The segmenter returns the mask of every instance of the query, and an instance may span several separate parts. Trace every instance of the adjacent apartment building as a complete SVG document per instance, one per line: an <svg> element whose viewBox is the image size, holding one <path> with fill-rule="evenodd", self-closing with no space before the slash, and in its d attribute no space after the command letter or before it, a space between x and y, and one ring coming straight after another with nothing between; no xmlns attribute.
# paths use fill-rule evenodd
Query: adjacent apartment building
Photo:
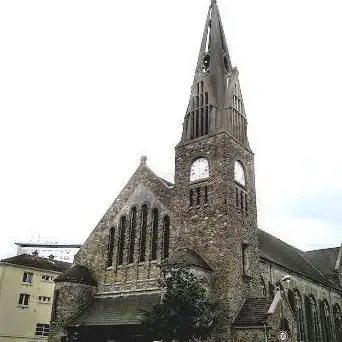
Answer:
<svg viewBox="0 0 342 342"><path fill-rule="evenodd" d="M37 252L40 257L47 258L51 255L53 255L55 260L63 261L72 263L75 255L78 251L82 244L76 244L54 243L30 242L16 242L15 244L18 246L17 255L24 254L31 254Z"/></svg>
<svg viewBox="0 0 342 342"><path fill-rule="evenodd" d="M14 341L19 342L46 341L48 337L50 328L49 324L50 320L54 289L55 285L54 280L59 274L67 269L71 264L52 259L39 257L36 253L32 255L24 254L1 260L0 263L0 342Z"/></svg>

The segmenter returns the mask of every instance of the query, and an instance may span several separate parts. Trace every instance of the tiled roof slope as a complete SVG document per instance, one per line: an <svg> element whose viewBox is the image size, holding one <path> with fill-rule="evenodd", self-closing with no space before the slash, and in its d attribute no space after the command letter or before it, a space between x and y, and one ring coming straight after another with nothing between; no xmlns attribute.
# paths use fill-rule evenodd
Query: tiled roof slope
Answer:
<svg viewBox="0 0 342 342"><path fill-rule="evenodd" d="M52 260L47 258L43 258L38 256L25 254L21 254L23 255L19 255L5 259L2 259L0 262L6 264L18 265L23 266L35 268L44 270L48 270L58 272L63 272L72 265L69 263L56 260Z"/></svg>
<svg viewBox="0 0 342 342"><path fill-rule="evenodd" d="M270 299L262 297L263 298L247 298L240 311L234 322L234 326L260 326L266 324L267 317L267 313L271 303Z"/></svg>
<svg viewBox="0 0 342 342"><path fill-rule="evenodd" d="M287 269L303 275L312 280L331 287L341 289L338 285L328 280L315 264L310 261L306 256L305 253L264 231L259 229L259 245L261 257L282 266Z"/></svg>
<svg viewBox="0 0 342 342"><path fill-rule="evenodd" d="M335 247L337 248L330 248L310 251L304 252L305 256L314 264L315 264L324 275L328 277L334 276L335 274L334 270L335 270L336 263L340 251L340 247Z"/></svg>
<svg viewBox="0 0 342 342"><path fill-rule="evenodd" d="M55 282L65 282L78 283L96 286L97 284L96 282L90 273L87 267L80 265L73 265L73 266L69 268L63 273L58 276L55 280Z"/></svg>
<svg viewBox="0 0 342 342"><path fill-rule="evenodd" d="M160 293L151 293L149 294L137 294L125 295L114 297L94 297L93 301L88 305L78 318L77 318L70 324L75 325L95 326L112 325L119 325L140 324L141 322L143 311L150 311L152 307L160 302Z"/></svg>

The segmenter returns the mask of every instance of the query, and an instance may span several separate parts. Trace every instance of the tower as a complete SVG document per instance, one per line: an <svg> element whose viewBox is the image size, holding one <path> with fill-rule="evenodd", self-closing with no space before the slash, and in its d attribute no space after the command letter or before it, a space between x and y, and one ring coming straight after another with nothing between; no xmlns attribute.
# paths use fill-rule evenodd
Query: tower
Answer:
<svg viewBox="0 0 342 342"><path fill-rule="evenodd" d="M174 247L187 247L197 251L214 270L212 284L214 297L220 301L223 311L219 329L224 336L230 335L229 329L246 297L260 295L258 283L259 275L259 258L254 163L254 155L249 146L247 134L247 121L239 82L237 69L232 66L218 7L216 1L212 1L206 21L188 107L185 115L181 139L175 149L175 193L173 206L175 214L174 223L175 230Z"/></svg>

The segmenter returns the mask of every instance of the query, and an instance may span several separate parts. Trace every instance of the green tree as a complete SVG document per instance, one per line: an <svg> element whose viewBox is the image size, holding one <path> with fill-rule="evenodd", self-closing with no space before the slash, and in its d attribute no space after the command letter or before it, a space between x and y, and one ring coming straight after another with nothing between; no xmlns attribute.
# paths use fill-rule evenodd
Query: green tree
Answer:
<svg viewBox="0 0 342 342"><path fill-rule="evenodd" d="M214 310L215 306L214 302L209 299L208 292L201 282L190 270L188 266L168 267L165 273L164 281L163 285L164 289L163 296L161 303L154 306L152 310L144 313L143 323L153 340L160 340L168 342L173 340L182 341L188 341L194 339L201 340L205 339L210 335L214 325L215 315Z"/></svg>

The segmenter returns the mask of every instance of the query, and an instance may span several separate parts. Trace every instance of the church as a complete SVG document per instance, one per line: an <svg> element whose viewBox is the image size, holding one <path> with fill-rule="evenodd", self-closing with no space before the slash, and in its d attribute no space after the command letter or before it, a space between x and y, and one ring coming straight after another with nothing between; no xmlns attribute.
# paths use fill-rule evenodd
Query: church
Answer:
<svg viewBox="0 0 342 342"><path fill-rule="evenodd" d="M165 261L187 264L207 277L211 294L222 306L212 338L216 341L241 342L289 341L322 342L342 342L342 246L305 252L297 249L258 228L255 183L254 154L248 141L247 120L237 68L232 65L217 2L212 0L207 15L188 106L185 115L179 143L175 147L175 177L172 183L161 178L148 167L147 158L142 156L139 166L87 239L75 257L74 264L56 279L49 341L146 341L140 324L142 310L149 310L161 300L160 280L163 275L161 264Z"/></svg>

